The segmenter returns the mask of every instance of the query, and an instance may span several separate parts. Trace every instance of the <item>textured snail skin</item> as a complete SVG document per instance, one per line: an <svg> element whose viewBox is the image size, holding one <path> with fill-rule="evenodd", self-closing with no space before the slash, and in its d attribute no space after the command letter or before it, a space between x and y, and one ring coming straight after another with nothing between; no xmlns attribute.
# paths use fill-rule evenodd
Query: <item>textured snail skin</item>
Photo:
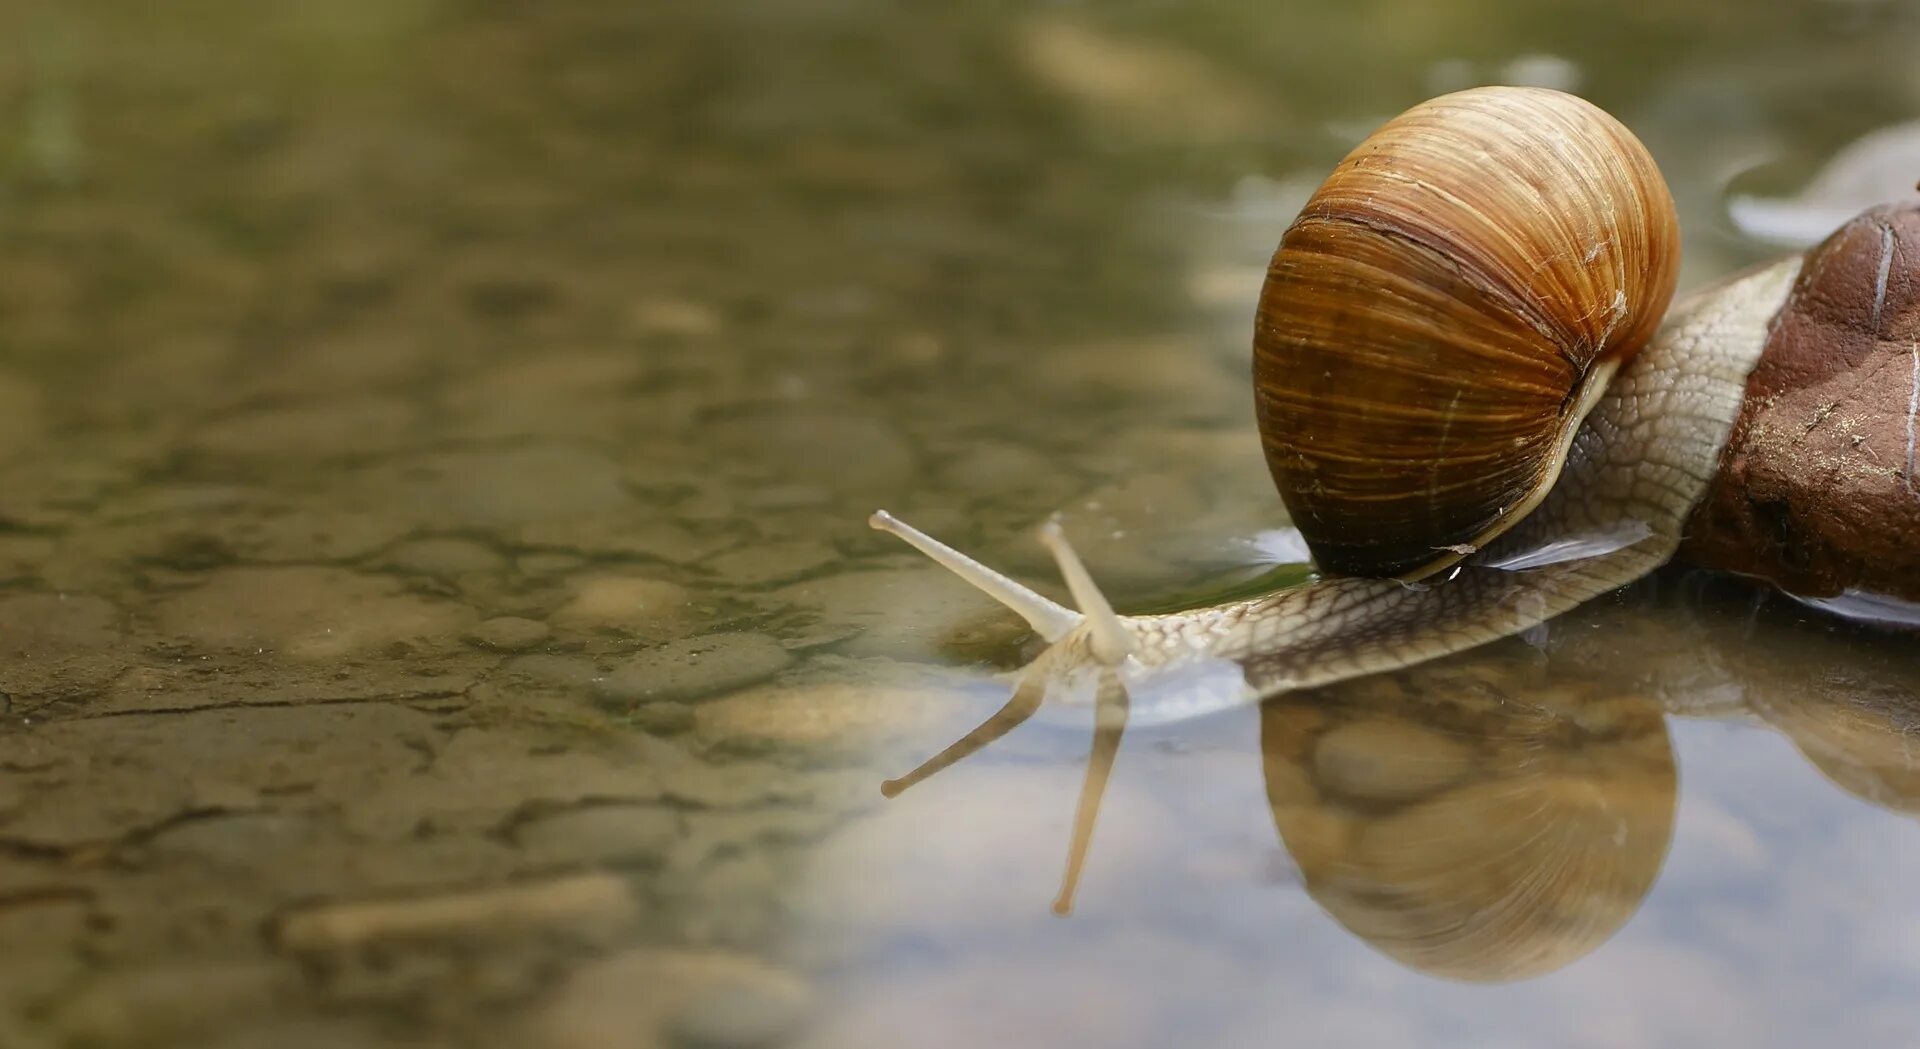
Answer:
<svg viewBox="0 0 1920 1049"><path fill-rule="evenodd" d="M1652 341L1621 370L1577 433L1558 481L1536 511L1473 559L1427 584L1337 576L1250 600L1162 615L1120 617L1134 649L1116 675L1132 696L1131 717L1140 723L1180 720L1299 689L1420 663L1518 633L1644 576L1673 557L1692 509L1707 489L1740 408L1743 390L1801 265L1796 256L1697 294L1674 308ZM1090 623L1082 622L1046 650L1022 675L1071 705L1085 703L1101 691ZM1559 543L1638 535L1638 540L1583 556L1518 570L1489 565Z"/></svg>
<svg viewBox="0 0 1920 1049"><path fill-rule="evenodd" d="M1262 289L1254 335L1255 402L1268 464L1293 519L1326 572L1360 576L1421 578L1459 561L1525 516L1552 485L1568 441L1619 363L1641 347L1658 327L1675 288L1680 238L1672 199L1651 156L1624 126L1594 105L1567 93L1533 88L1488 87L1442 96L1410 109L1368 137L1336 167L1282 238Z"/></svg>

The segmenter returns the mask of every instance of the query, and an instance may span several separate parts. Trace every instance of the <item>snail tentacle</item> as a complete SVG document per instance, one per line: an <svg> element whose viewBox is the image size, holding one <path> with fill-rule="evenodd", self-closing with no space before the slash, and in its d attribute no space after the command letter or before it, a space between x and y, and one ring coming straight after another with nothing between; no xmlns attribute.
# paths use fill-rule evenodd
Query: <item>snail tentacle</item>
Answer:
<svg viewBox="0 0 1920 1049"><path fill-rule="evenodd" d="M903 522L885 510L877 510L869 518L869 527L897 536L939 564L1020 616L1043 638L1050 642L1057 641L1080 624L1081 616Z"/></svg>
<svg viewBox="0 0 1920 1049"><path fill-rule="evenodd" d="M1067 540L1056 517L1040 528L1040 539L1053 555L1089 629L1092 651L1096 659L1105 666L1118 666L1136 651L1132 637Z"/></svg>
<svg viewBox="0 0 1920 1049"><path fill-rule="evenodd" d="M1039 709L1047 693L1047 682L1043 676L1030 674L1022 677L1006 704L980 725L905 775L884 781L881 788L883 796L892 798L924 780L989 745L1026 721Z"/></svg>
<svg viewBox="0 0 1920 1049"><path fill-rule="evenodd" d="M1067 863L1059 892L1052 906L1053 913L1062 916L1070 914L1100 806L1127 723L1130 701L1126 688L1115 671L1109 668L1102 672L1098 690L1095 729L1081 791L1077 804Z"/></svg>

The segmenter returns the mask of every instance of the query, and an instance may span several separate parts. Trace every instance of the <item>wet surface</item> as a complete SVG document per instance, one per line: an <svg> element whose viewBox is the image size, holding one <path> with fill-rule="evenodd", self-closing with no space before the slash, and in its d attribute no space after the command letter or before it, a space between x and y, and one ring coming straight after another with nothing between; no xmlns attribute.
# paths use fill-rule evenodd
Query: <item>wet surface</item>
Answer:
<svg viewBox="0 0 1920 1049"><path fill-rule="evenodd" d="M1672 573L1482 653L1198 721L1131 732L1121 745L1071 918L1051 916L1089 741L1084 727L1034 723L891 802L878 789L998 708L1032 640L1015 620L863 522L878 505L1059 596L1033 527L1054 511L1123 611L1225 591L1270 568L1259 550L1280 519L1250 418L1246 332L1265 254L1319 175L1378 120L1432 92L1500 78L1580 88L1639 132L1670 175L1688 236L1684 284L1695 285L1777 251L1734 225L1722 195L1791 199L1841 147L1920 109L1916 12L1894 4L1588 6L1549 14L1525 5L979 7L911 11L861 2L519 5L356 1L279 9L204 0L183 4L0 5L0 950L0 1047L1188 1045L1607 1046L1898 1044L1916 1025L1920 770L1911 751L1920 684L1911 636L1864 634L1734 583Z"/></svg>

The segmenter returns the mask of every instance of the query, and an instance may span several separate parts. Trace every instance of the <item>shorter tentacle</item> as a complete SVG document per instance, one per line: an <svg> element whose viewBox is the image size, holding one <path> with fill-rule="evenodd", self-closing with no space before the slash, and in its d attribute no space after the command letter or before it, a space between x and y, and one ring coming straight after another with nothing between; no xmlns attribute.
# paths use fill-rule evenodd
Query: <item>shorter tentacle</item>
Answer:
<svg viewBox="0 0 1920 1049"><path fill-rule="evenodd" d="M1040 530L1040 539L1052 553L1090 631L1093 654L1100 663L1111 667L1119 664L1135 651L1133 639L1070 545L1057 518L1048 521Z"/></svg>

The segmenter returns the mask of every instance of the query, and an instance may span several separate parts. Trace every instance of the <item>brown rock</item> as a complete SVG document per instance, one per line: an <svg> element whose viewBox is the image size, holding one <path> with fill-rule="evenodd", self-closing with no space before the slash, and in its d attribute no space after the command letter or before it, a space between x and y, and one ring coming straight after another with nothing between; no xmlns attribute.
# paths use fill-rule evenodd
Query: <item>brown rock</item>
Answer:
<svg viewBox="0 0 1920 1049"><path fill-rule="evenodd" d="M1681 558L1705 566L1763 577L1794 593L1828 597L1852 590L1920 602L1920 476L1916 476L1916 400L1920 400L1920 202L1869 209L1813 250L1747 387L1745 402L1710 492L1691 519Z"/></svg>

